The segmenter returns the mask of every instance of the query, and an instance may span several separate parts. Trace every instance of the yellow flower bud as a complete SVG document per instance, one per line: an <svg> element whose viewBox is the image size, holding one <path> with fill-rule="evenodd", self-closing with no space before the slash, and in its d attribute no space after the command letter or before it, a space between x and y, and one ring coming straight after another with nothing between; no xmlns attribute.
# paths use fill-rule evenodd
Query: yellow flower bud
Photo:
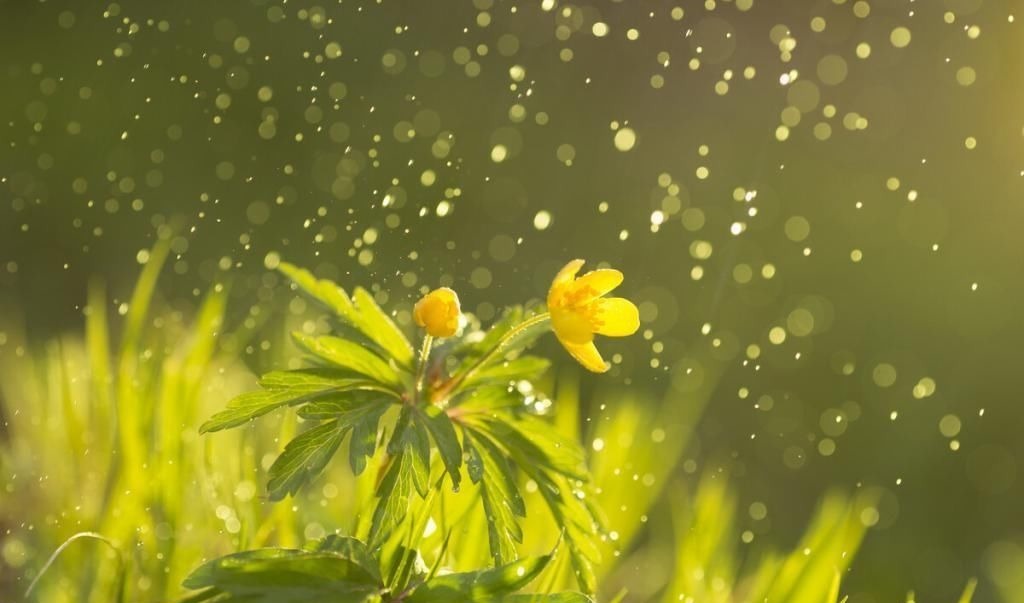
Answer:
<svg viewBox="0 0 1024 603"><path fill-rule="evenodd" d="M432 291L419 300L414 306L413 315L415 322L426 330L428 334L434 337L451 337L456 333L459 324L460 306L457 294L446 286Z"/></svg>

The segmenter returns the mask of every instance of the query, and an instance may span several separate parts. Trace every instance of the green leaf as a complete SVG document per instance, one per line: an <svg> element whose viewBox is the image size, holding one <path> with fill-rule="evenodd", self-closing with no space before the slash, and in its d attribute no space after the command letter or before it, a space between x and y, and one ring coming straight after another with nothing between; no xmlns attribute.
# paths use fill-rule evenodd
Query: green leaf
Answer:
<svg viewBox="0 0 1024 603"><path fill-rule="evenodd" d="M260 384L267 389L243 394L231 400L225 410L216 413L200 427L200 433L212 432L239 426L281 407L306 403L337 393L366 389L382 389L380 386L366 380L343 376L337 371L287 371L269 373L260 380Z"/></svg>
<svg viewBox="0 0 1024 603"><path fill-rule="evenodd" d="M381 590L379 577L368 571L358 562L337 551L309 551L289 549L256 549L219 558L202 565L185 579L184 586L191 589L213 588L229 596L216 600L268 603L313 603L319 601L338 603L353 601L365 601Z"/></svg>
<svg viewBox="0 0 1024 603"><path fill-rule="evenodd" d="M328 279L318 279L310 272L286 262L281 262L277 269L284 274L301 289L309 295L324 304L340 318L350 321L355 309L344 289Z"/></svg>
<svg viewBox="0 0 1024 603"><path fill-rule="evenodd" d="M465 359L465 362L469 363L483 355L497 344L504 335L522 321L524 316L524 310L522 306L517 305L506 308L501 317L496 321L485 331L477 331L467 334L463 344L458 347L456 355Z"/></svg>
<svg viewBox="0 0 1024 603"><path fill-rule="evenodd" d="M402 384L395 370L376 354L364 347L352 341L328 335L320 336L310 336L297 332L292 336L300 346L311 354L324 361L344 369L363 375L383 384L399 389Z"/></svg>
<svg viewBox="0 0 1024 603"><path fill-rule="evenodd" d="M464 383L462 387L478 386L484 384L495 383L507 385L509 382L523 380L534 380L540 377L550 366L550 360L535 356L522 356L513 360L499 360L478 371Z"/></svg>
<svg viewBox="0 0 1024 603"><path fill-rule="evenodd" d="M406 450L411 460L413 483L421 498L425 497L429 491L430 453L429 435L422 421L412 421L409 428L406 432L407 444Z"/></svg>
<svg viewBox="0 0 1024 603"><path fill-rule="evenodd" d="M289 495L294 495L301 486L320 473L335 453L345 434L346 428L343 424L335 420L306 431L288 444L269 470L268 492L271 500L280 500Z"/></svg>
<svg viewBox="0 0 1024 603"><path fill-rule="evenodd" d="M439 455L452 482L453 489L458 491L461 481L462 450L452 422L446 413L436 406L430 406L424 411L423 420L438 449Z"/></svg>
<svg viewBox="0 0 1024 603"><path fill-rule="evenodd" d="M590 593L596 592L597 586L596 567L601 558L601 552L592 540L601 529L594 510L587 503L588 498L577 496L578 490L563 476L548 474L542 470L533 468L523 469L538 485L538 490L548 505L555 523L563 528L566 542L578 584L581 588Z"/></svg>
<svg viewBox="0 0 1024 603"><path fill-rule="evenodd" d="M474 484L478 484L484 477L484 466L482 456L472 443L472 439L466 434L464 434L463 441L463 445L467 470L471 480Z"/></svg>
<svg viewBox="0 0 1024 603"><path fill-rule="evenodd" d="M404 335L387 314L382 311L367 291L357 287L352 298L347 295L344 289L331 281L324 279L317 279L311 272L282 261L278 269L297 285L303 291L329 308L343 322L360 332L389 355L403 368L411 367L414 356L413 349Z"/></svg>
<svg viewBox="0 0 1024 603"><path fill-rule="evenodd" d="M380 583L382 580L378 563L374 558L365 543L355 538L332 534L319 541L313 550L320 552L332 552L348 559L360 566L375 582Z"/></svg>
<svg viewBox="0 0 1024 603"><path fill-rule="evenodd" d="M251 420L284 406L303 403L314 398L321 394L299 394L289 391L256 391L243 394L231 400L228 404L226 409L215 414L208 420L200 426L200 433L214 432L234 427L247 423Z"/></svg>
<svg viewBox="0 0 1024 603"><path fill-rule="evenodd" d="M489 548L496 567L517 557L516 543L521 543L524 537L517 517L525 517L525 507L509 465L503 453L484 435L465 429L463 439L468 458L467 462L471 479L479 483L481 498L487 523Z"/></svg>
<svg viewBox="0 0 1024 603"><path fill-rule="evenodd" d="M371 390L375 387L373 383L362 379L355 379L346 371L328 368L308 368L288 371L273 371L262 376L259 381L261 387L271 390L286 389L294 391L306 391L310 392L333 388L349 388L353 385L362 385ZM387 391L377 387L378 391Z"/></svg>
<svg viewBox="0 0 1024 603"><path fill-rule="evenodd" d="M409 509L410 497L413 489L412 466L411 454L401 448L397 454L393 456L384 476L377 488L378 503L375 508L371 523L369 546L375 549L384 543L398 525L405 519Z"/></svg>
<svg viewBox="0 0 1024 603"><path fill-rule="evenodd" d="M300 409L298 414L303 418L309 420L324 420L335 419L350 430L349 449L349 462L354 475L360 475L365 469L368 457L372 457L376 450L379 423L382 417L393 405L381 399L378 392L351 392L344 396L310 403Z"/></svg>
<svg viewBox="0 0 1024 603"><path fill-rule="evenodd" d="M518 464L542 467L575 479L585 481L589 479L584 451L578 443L561 435L550 422L538 417L524 413L506 413L479 414L469 415L467 419L480 426L505 448Z"/></svg>
<svg viewBox="0 0 1024 603"><path fill-rule="evenodd" d="M480 571L448 574L436 577L417 588L406 600L410 603L473 603L501 601L503 596L511 594L519 590L536 578L551 560L551 554L522 560L498 567Z"/></svg>
<svg viewBox="0 0 1024 603"><path fill-rule="evenodd" d="M519 410L524 407L525 399L523 395L513 388L509 388L505 383L501 385L484 385L461 395L452 402L452 406L456 406L463 410L476 411L494 411L506 409Z"/></svg>
<svg viewBox="0 0 1024 603"><path fill-rule="evenodd" d="M349 463L354 475L359 475L366 469L367 459L373 456L376 450L379 422L387 407L378 407L363 414L358 421L352 423L352 428L349 445Z"/></svg>
<svg viewBox="0 0 1024 603"><path fill-rule="evenodd" d="M376 303L371 294L361 287L357 287L354 292L353 298L360 315L358 326L363 333L387 352L403 367L408 367L412 365L414 354L413 348L402 332L392 320Z"/></svg>
<svg viewBox="0 0 1024 603"><path fill-rule="evenodd" d="M495 353L486 363L477 369L477 374L472 376L460 389L465 388L469 385L484 383L505 378L500 374L505 368L497 368L496 374L490 379L481 382L479 373L484 373L494 367L502 367L510 356L515 356L528 347L540 336L549 331L549 326L545 320L526 328L520 328L524 321L536 316L536 311L525 311L522 306L515 306L506 309L502 317L485 332L477 331L470 332L462 339L463 343L455 348L452 356L461 359L461 363L455 374L467 369L489 353ZM539 368L536 363L528 367L525 362L518 368L533 370ZM508 339L504 339L513 329L517 330L516 335ZM513 375L509 380L517 378Z"/></svg>
<svg viewBox="0 0 1024 603"><path fill-rule="evenodd" d="M429 486L429 476L430 444L428 432L420 412L408 406L403 406L395 427L395 431L388 444L388 453L396 456L401 454L409 457L412 482L421 498L426 496Z"/></svg>
<svg viewBox="0 0 1024 603"><path fill-rule="evenodd" d="M388 443L388 453L392 458L378 487L377 493L379 500L371 522L371 545L375 548L385 542L396 526L405 519L409 509L410 498L414 489L423 498L427 497L430 486L430 438L433 431L443 461L457 473L461 462L461 452L453 429L449 433L437 417L430 417L422 410L404 405L395 425L395 430ZM451 427L446 415L443 419Z"/></svg>
<svg viewBox="0 0 1024 603"><path fill-rule="evenodd" d="M504 453L535 482L556 523L565 530L566 541L579 585L589 593L596 589L596 564L601 558L600 552L591 540L600 527L595 510L588 505L589 497L576 495L582 491L575 483L585 482L588 477L582 449L575 443L564 438L547 422L540 418L522 413L516 415L506 412L492 413L471 413L463 416L463 423L482 436L487 438ZM485 494L484 501L486 511L488 499ZM495 550L492 538L492 555ZM488 482L485 472L484 484Z"/></svg>
<svg viewBox="0 0 1024 603"><path fill-rule="evenodd" d="M501 599L501 603L594 603L591 598L581 593L575 592L563 592L552 594L520 594L507 596Z"/></svg>
<svg viewBox="0 0 1024 603"><path fill-rule="evenodd" d="M377 409L384 411L389 408L397 406L378 392L370 391L352 391L334 395L320 400L307 403L298 410L299 417L309 420L318 420L338 419L347 424L359 421L364 414L370 410Z"/></svg>

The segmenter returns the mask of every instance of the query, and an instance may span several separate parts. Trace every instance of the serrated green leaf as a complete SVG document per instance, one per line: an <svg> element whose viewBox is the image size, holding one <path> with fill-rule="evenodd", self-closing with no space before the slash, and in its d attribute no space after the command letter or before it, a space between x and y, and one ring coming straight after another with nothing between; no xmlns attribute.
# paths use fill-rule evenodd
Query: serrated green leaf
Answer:
<svg viewBox="0 0 1024 603"><path fill-rule="evenodd" d="M357 287L350 299L344 289L329 280L316 278L312 273L283 261L278 268L303 291L329 308L340 320L358 331L394 359L400 367L407 369L411 367L414 356L413 348L404 335L387 314L383 312L366 290Z"/></svg>
<svg viewBox="0 0 1024 603"><path fill-rule="evenodd" d="M422 562L418 551L403 544L398 544L389 556L391 562L386 574L389 578L386 582L392 592L403 592L412 581L423 582Z"/></svg>
<svg viewBox="0 0 1024 603"><path fill-rule="evenodd" d="M453 488L456 492L460 488L461 479L462 451L453 423L444 411L435 406L429 406L423 413L423 420L437 447L440 457L451 480Z"/></svg>
<svg viewBox="0 0 1024 603"><path fill-rule="evenodd" d="M402 455L408 457L411 470L411 480L421 498L426 496L429 486L429 470L430 448L429 436L421 414L418 410L408 406L403 406L395 426L395 430L388 444L388 453L394 456Z"/></svg>
<svg viewBox="0 0 1024 603"><path fill-rule="evenodd" d="M381 590L379 579L353 560L336 551L311 551L288 549L259 549L226 556L203 564L185 579L184 586L191 589L214 588L228 596L216 600L268 603L296 603L364 601Z"/></svg>
<svg viewBox="0 0 1024 603"><path fill-rule="evenodd" d="M563 592L552 594L520 594L507 596L501 599L501 603L594 603L591 598L581 593L575 592Z"/></svg>
<svg viewBox="0 0 1024 603"><path fill-rule="evenodd" d="M537 577L550 561L550 555L525 559L498 567L480 571L449 574L436 577L417 588L406 600L410 603L474 603L500 601L503 597L521 589Z"/></svg>
<svg viewBox="0 0 1024 603"><path fill-rule="evenodd" d="M354 310L354 306L345 291L339 286L330 280L317 278L310 272L287 262L281 262L277 269L309 295L322 303L335 313L338 317L351 322L350 317Z"/></svg>
<svg viewBox="0 0 1024 603"><path fill-rule="evenodd" d="M578 496L579 488L572 483L586 481L585 455L579 445L562 437L549 423L540 418L525 414L513 415L507 413L475 413L464 416L463 420L466 425L478 430L512 459L516 465L535 482L556 523L565 530L566 541L579 585L588 592L594 592L596 585L595 565L601 558L600 550L589 540L599 531L600 525L594 512L588 505L586 496Z"/></svg>
<svg viewBox="0 0 1024 603"><path fill-rule="evenodd" d="M395 529L405 518L408 513L410 498L413 490L412 467L411 454L401 449L393 457L377 489L378 502L372 518L370 531L369 546L375 549L385 542Z"/></svg>
<svg viewBox="0 0 1024 603"><path fill-rule="evenodd" d="M542 467L574 479L585 481L589 479L584 451L578 443L562 436L549 422L541 418L524 413L494 413L486 415L471 415L470 420L481 427L506 449L518 464Z"/></svg>
<svg viewBox="0 0 1024 603"><path fill-rule="evenodd" d="M453 400L451 405L467 411L479 411L520 410L524 407L525 399L523 395L513 388L509 388L506 383L501 385L486 385L467 391Z"/></svg>
<svg viewBox="0 0 1024 603"><path fill-rule="evenodd" d="M200 427L200 433L212 432L243 425L251 420L282 407L306 403L339 393L367 389L383 389L378 385L364 379L351 378L351 376L341 377L337 371L332 371L328 374L320 374L313 371L289 371L269 373L262 378L259 383L268 389L243 394L231 400L225 409L215 414Z"/></svg>
<svg viewBox="0 0 1024 603"><path fill-rule="evenodd" d="M601 530L593 511L587 504L587 497L576 495L580 491L564 476L547 472L537 466L520 466L526 474L538 484L538 491L544 499L556 524L562 527L566 544L579 586L587 592L592 593L597 590L596 566L601 558L601 552L591 540Z"/></svg>
<svg viewBox="0 0 1024 603"><path fill-rule="evenodd" d="M484 472L483 460L479 452L473 444L471 439L468 435L464 435L463 440L463 446L468 473L472 482L476 484L483 480Z"/></svg>
<svg viewBox="0 0 1024 603"><path fill-rule="evenodd" d="M352 423L352 427L349 445L349 463L354 475L359 475L365 470L368 458L372 457L376 450L377 439L380 420L386 410L386 406L380 405L360 416L359 420Z"/></svg>
<svg viewBox="0 0 1024 603"><path fill-rule="evenodd" d="M280 500L289 495L294 495L300 487L320 473L335 453L345 434L347 428L336 419L305 432L289 442L269 470L268 493L271 500Z"/></svg>
<svg viewBox="0 0 1024 603"><path fill-rule="evenodd" d="M369 389L373 388L375 384L367 380L354 378L349 372L330 368L308 368L303 369L284 371L275 371L265 374L259 379L259 385L265 389L272 390L286 389L294 391L311 392L334 388L343 388L347 389L354 385L362 385Z"/></svg>
<svg viewBox="0 0 1024 603"><path fill-rule="evenodd" d="M382 400L379 392L349 392L341 396L309 403L301 408L298 413L300 417L309 420L336 420L350 432L349 447L349 462L354 475L360 475L366 466L367 459L375 453L380 419L393 405L386 400Z"/></svg>
<svg viewBox="0 0 1024 603"><path fill-rule="evenodd" d="M320 420L339 419L346 423L356 422L370 409L377 408L384 410L396 406L393 401L375 391L350 391L338 394L334 394L326 398L307 403L298 410L299 417L309 420Z"/></svg>
<svg viewBox="0 0 1024 603"><path fill-rule="evenodd" d="M521 496L510 464L504 454L494 442L488 437L479 433L473 432L472 437L482 459L484 470L484 480L492 491L498 494L497 498L505 502L505 506L518 516L525 517L526 513L525 505Z"/></svg>
<svg viewBox="0 0 1024 603"><path fill-rule="evenodd" d="M371 553L366 544L359 540L351 537L332 534L319 541L313 550L320 552L332 552L348 559L360 566L375 582L380 583L382 579L378 563Z"/></svg>
<svg viewBox="0 0 1024 603"><path fill-rule="evenodd" d="M369 585L377 584L376 578L365 571L362 567L341 555L331 552L313 552L304 550L267 548L236 553L210 561L193 571L182 584L187 588L194 589L213 587L233 592L270 587L311 586L345 580L356 584Z"/></svg>
<svg viewBox="0 0 1024 603"><path fill-rule="evenodd" d="M471 476L479 471L477 476L480 489L481 499L487 521L489 547L494 564L498 566L516 558L516 543L522 543L523 535L517 517L525 517L525 507L514 477L502 451L497 448L485 435L473 432L467 428L464 432L463 440L469 454ZM472 467L478 465L479 469Z"/></svg>
<svg viewBox="0 0 1024 603"><path fill-rule="evenodd" d="M388 454L394 457L398 457L402 455L405 449L407 443L406 436L406 432L409 428L412 422L413 409L404 404L401 408L400 413L395 423L393 432L388 441L387 448Z"/></svg>
<svg viewBox="0 0 1024 603"><path fill-rule="evenodd" d="M238 426L247 423L251 420L284 406L309 400L310 396L303 394L298 395L287 391L255 391L242 394L229 401L225 410L216 413L199 427L199 433L213 432Z"/></svg>
<svg viewBox="0 0 1024 603"><path fill-rule="evenodd" d="M360 315L359 324L360 330L369 338L390 354L401 366L408 367L412 365L414 354L413 348L402 332L392 320L376 303L371 294L361 287L356 287L352 298Z"/></svg>
<svg viewBox="0 0 1024 603"><path fill-rule="evenodd" d="M396 389L400 389L402 384L395 370L390 367L387 362L373 352L359 344L345 339L328 335L320 336L311 336L297 332L292 335L298 344L305 350L323 361L370 378L378 382Z"/></svg>
<svg viewBox="0 0 1024 603"><path fill-rule="evenodd" d="M522 356L513 360L499 360L478 371L466 380L462 387L468 388L485 384L497 383L506 385L510 382L522 380L534 380L540 377L550 366L550 361L544 358L533 356Z"/></svg>
<svg viewBox="0 0 1024 603"><path fill-rule="evenodd" d="M410 457L411 461L413 484L421 498L426 496L430 487L429 478L430 445L428 433L422 421L413 421L407 431L407 453Z"/></svg>

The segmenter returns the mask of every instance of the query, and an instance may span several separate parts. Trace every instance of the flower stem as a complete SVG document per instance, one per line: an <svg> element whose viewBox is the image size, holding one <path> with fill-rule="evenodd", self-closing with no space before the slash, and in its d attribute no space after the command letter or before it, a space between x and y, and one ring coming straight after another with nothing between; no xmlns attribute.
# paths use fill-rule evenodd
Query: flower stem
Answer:
<svg viewBox="0 0 1024 603"><path fill-rule="evenodd" d="M505 333L497 343L470 366L454 376L438 389L434 398L435 402L446 398L469 378L495 358L499 354L516 338L532 327L545 323L551 318L548 311L531 317L525 320Z"/></svg>
<svg viewBox="0 0 1024 603"><path fill-rule="evenodd" d="M420 353L415 383L415 399L418 402L422 392L425 375L433 340L433 336L425 333Z"/></svg>

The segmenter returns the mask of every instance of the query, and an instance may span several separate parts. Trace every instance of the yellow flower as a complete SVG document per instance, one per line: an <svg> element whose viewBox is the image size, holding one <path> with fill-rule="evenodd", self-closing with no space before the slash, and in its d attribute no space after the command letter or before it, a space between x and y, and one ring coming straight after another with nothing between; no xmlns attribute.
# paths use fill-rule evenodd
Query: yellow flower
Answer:
<svg viewBox="0 0 1024 603"><path fill-rule="evenodd" d="M551 316L552 328L559 341L575 359L587 369L596 372L606 372L608 367L594 344L594 334L618 337L631 335L639 329L638 307L625 298L607 298L601 297L616 288L623 280L622 272L612 269L599 269L587 273L577 279L576 275L585 262L578 259L570 262L556 275L549 290L547 304Z"/></svg>
<svg viewBox="0 0 1024 603"><path fill-rule="evenodd" d="M429 335L436 337L451 337L456 333L459 324L460 306L457 294L446 286L432 291L420 299L414 306L413 315L415 321L420 327L424 327Z"/></svg>

